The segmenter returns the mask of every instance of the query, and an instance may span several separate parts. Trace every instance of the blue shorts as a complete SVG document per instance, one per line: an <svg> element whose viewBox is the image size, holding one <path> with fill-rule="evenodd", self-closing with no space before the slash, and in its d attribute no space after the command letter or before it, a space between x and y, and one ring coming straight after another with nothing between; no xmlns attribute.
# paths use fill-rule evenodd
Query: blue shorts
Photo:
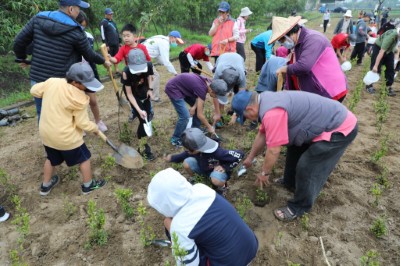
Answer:
<svg viewBox="0 0 400 266"><path fill-rule="evenodd" d="M193 172L202 176L208 177L208 173L202 169L201 170L197 161L194 157L188 157L183 161L189 165L189 167ZM210 178L216 179L220 181L221 182L225 182L228 180L228 176L226 172L222 173L217 171L212 171L209 175Z"/></svg>
<svg viewBox="0 0 400 266"><path fill-rule="evenodd" d="M47 158L51 163L52 166L56 166L59 165L65 161L68 167L83 163L84 162L90 159L91 155L91 154L84 142L80 147L71 150L67 150L63 151L44 146L47 154Z"/></svg>

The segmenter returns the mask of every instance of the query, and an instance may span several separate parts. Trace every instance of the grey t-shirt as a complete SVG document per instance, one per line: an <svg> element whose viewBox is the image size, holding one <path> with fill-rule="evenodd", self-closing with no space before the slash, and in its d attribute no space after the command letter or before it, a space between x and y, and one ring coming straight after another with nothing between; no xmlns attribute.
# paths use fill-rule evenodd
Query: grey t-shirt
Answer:
<svg viewBox="0 0 400 266"><path fill-rule="evenodd" d="M240 88L246 88L246 87L245 64L243 59L239 54L235 53L227 52L229 53L225 53L218 57L215 67L214 79L222 79L222 72L226 69L233 68L237 70L239 74L239 77L236 85Z"/></svg>

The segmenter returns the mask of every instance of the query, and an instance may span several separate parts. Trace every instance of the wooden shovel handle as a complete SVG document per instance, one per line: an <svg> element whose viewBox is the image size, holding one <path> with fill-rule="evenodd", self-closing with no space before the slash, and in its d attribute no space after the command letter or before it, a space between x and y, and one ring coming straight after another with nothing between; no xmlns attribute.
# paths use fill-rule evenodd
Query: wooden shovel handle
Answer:
<svg viewBox="0 0 400 266"><path fill-rule="evenodd" d="M104 134L104 133L99 130L98 135L104 142L107 142L107 138Z"/></svg>
<svg viewBox="0 0 400 266"><path fill-rule="evenodd" d="M108 70L109 75L111 80L113 84L114 90L117 95L118 99L119 97L119 91L118 86L113 76L111 67L109 67ZM106 44L102 44L100 47L101 52L103 56L106 61L110 61L108 59L108 53L107 49Z"/></svg>

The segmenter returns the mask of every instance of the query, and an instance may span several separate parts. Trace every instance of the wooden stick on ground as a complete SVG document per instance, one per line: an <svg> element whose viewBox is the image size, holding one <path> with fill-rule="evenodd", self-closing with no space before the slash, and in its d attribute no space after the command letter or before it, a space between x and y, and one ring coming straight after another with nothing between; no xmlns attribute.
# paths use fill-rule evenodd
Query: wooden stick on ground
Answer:
<svg viewBox="0 0 400 266"><path fill-rule="evenodd" d="M321 245L321 246L323 253L324 258L327 265L330 266L331 266L331 265L328 260L326 255L323 242L322 237L319 237Z"/></svg>

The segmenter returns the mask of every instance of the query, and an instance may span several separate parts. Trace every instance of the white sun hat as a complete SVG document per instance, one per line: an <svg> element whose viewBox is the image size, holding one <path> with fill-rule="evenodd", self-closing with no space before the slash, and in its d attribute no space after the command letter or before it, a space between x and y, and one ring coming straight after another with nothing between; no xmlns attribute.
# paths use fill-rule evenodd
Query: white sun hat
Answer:
<svg viewBox="0 0 400 266"><path fill-rule="evenodd" d="M244 17L244 16L248 16L254 13L251 11L250 10L248 7L245 7L241 9L241 12L239 16Z"/></svg>
<svg viewBox="0 0 400 266"><path fill-rule="evenodd" d="M344 13L343 17L352 17L352 11L351 10L347 10L345 14Z"/></svg>

